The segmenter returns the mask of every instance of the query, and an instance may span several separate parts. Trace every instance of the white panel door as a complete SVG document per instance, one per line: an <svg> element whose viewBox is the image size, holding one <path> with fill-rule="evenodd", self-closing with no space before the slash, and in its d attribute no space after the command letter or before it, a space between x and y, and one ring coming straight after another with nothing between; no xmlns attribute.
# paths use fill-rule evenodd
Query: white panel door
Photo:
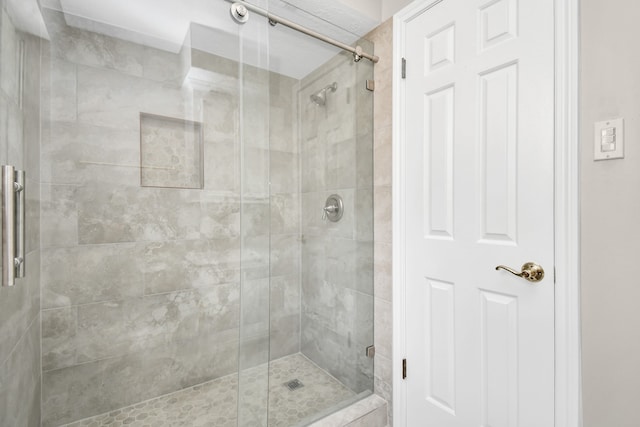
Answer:
<svg viewBox="0 0 640 427"><path fill-rule="evenodd" d="M553 246L554 52L553 0L444 0L409 20L405 31L406 61L405 100L406 204L403 210L406 222L407 421L409 427L552 427L554 422L554 261ZM502 263L518 271L525 262L539 263L546 271L546 277L536 284L494 268Z"/></svg>

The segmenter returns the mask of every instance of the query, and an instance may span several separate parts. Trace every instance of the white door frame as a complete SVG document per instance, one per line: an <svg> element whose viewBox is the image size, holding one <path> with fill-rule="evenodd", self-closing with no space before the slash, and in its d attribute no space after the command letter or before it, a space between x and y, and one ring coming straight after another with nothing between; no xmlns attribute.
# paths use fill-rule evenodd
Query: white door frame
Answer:
<svg viewBox="0 0 640 427"><path fill-rule="evenodd" d="M555 184L555 362L555 427L582 427L580 363L580 301L579 284L580 264L579 205L579 55L579 0L555 0L555 11ZM418 0L409 5L394 16L393 35L394 40L393 53L393 412L394 426L407 427L406 408L407 397L406 383L402 378L402 361L406 353L406 314L405 239L406 225L402 210L406 196L405 176L404 105L405 97L403 81L401 77L402 59L405 55L405 25L417 15L434 6L444 0ZM411 371L409 363L408 370L409 376Z"/></svg>

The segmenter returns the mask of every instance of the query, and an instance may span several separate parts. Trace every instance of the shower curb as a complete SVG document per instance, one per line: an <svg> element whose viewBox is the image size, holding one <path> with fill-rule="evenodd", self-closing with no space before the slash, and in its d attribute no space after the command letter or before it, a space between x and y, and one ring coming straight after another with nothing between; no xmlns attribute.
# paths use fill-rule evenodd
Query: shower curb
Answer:
<svg viewBox="0 0 640 427"><path fill-rule="evenodd" d="M309 427L388 427L387 420L387 401L378 395L371 395L359 401L348 407L334 413L310 425Z"/></svg>

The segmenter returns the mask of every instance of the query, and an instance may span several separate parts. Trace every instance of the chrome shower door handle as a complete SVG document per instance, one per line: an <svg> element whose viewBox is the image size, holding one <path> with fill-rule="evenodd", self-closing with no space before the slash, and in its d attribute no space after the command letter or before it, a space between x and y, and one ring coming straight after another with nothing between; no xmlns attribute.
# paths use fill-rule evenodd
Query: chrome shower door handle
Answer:
<svg viewBox="0 0 640 427"><path fill-rule="evenodd" d="M14 186L16 194L16 215L15 219L16 237L16 252L15 263L16 267L15 278L21 278L25 277L25 255L26 251L25 244L25 231L26 225L25 216L26 212L25 207L26 196L25 177L25 170L15 170L15 184Z"/></svg>
<svg viewBox="0 0 640 427"><path fill-rule="evenodd" d="M3 165L1 175L2 207L2 286L14 286L16 278L24 277L25 229L25 199L24 192L25 178L24 171L15 171L14 167L9 165Z"/></svg>

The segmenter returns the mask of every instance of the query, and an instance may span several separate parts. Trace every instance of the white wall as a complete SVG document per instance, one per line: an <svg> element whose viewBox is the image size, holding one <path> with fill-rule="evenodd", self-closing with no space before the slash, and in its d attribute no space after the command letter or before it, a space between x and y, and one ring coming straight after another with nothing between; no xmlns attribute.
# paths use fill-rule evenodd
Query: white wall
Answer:
<svg viewBox="0 0 640 427"><path fill-rule="evenodd" d="M581 61L582 204L582 306L584 427L640 427L640 278L638 271L640 260L640 55L636 42L640 39L640 3L636 0L581 0ZM593 162L593 122L619 116L625 117L626 144L624 160Z"/></svg>
<svg viewBox="0 0 640 427"><path fill-rule="evenodd" d="M381 4L382 0L337 0L341 3L353 9L360 11L368 17L379 22L381 18Z"/></svg>
<svg viewBox="0 0 640 427"><path fill-rule="evenodd" d="M384 21L400 10L405 6L412 2L412 0L382 0L381 9L381 17L382 21Z"/></svg>
<svg viewBox="0 0 640 427"><path fill-rule="evenodd" d="M337 0L340 2L351 8L359 11L369 17L378 20L378 22L384 22L405 6L412 2L412 0Z"/></svg>

